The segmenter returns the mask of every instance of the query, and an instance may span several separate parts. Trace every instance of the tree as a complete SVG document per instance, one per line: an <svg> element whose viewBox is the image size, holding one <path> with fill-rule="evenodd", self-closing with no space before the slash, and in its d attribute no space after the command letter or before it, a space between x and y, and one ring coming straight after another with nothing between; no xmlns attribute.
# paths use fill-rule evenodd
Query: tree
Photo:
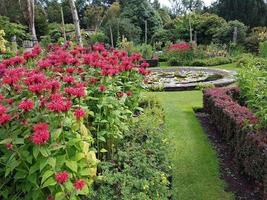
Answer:
<svg viewBox="0 0 267 200"><path fill-rule="evenodd" d="M144 42L145 38L145 24L147 20L147 29L148 27L147 33L148 37L148 41L150 41L152 36L156 30L162 27L162 22L160 17L158 13L151 5L148 1L149 0L132 0L130 1L126 1L122 3L122 11L121 18L128 18L134 25L140 27L142 30L143 34L142 38Z"/></svg>
<svg viewBox="0 0 267 200"><path fill-rule="evenodd" d="M35 7L34 0L27 0L27 7L29 23L29 29L32 36L32 39L35 41L37 41L37 38L35 26Z"/></svg>
<svg viewBox="0 0 267 200"><path fill-rule="evenodd" d="M180 15L185 13L189 11L189 12L196 11L200 11L203 7L204 4L202 0L169 0L172 6L172 11L175 16Z"/></svg>
<svg viewBox="0 0 267 200"><path fill-rule="evenodd" d="M75 26L76 38L78 44L82 46L82 40L80 26L78 15L75 3L74 4L74 0L69 0L70 5L73 19L73 22Z"/></svg>
<svg viewBox="0 0 267 200"><path fill-rule="evenodd" d="M233 42L233 37L234 29L237 28L237 43L241 44L244 43L246 38L247 34L248 27L246 26L241 22L237 20L233 20L235 21L230 21L226 24L223 24L218 31L213 37L215 41L215 42L222 43L228 43Z"/></svg>
<svg viewBox="0 0 267 200"><path fill-rule="evenodd" d="M220 16L226 19L227 20L238 20L252 27L259 26L266 26L267 24L267 5L266 1L262 0L218 0L216 4L215 3L211 9L212 10L214 10Z"/></svg>

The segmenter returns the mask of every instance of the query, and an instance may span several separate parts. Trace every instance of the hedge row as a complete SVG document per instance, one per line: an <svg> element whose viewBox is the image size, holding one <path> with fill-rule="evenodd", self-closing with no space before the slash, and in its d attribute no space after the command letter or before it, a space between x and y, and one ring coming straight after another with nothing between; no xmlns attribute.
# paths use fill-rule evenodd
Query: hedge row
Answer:
<svg viewBox="0 0 267 200"><path fill-rule="evenodd" d="M247 107L240 105L238 101L239 93L240 92L238 88L216 88L214 89L209 89L205 90L203 99L205 112L209 113L212 121L223 136L225 140L229 145L235 156L234 158L236 163L240 168L241 171L257 182L260 190L265 192L263 199L267 199L267 132L262 130L257 130L254 128L258 121L256 117Z"/></svg>

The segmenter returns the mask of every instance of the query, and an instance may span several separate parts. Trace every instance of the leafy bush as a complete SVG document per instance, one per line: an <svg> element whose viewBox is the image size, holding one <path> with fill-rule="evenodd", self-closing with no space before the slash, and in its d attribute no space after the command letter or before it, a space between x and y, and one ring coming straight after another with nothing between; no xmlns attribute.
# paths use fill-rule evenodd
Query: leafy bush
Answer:
<svg viewBox="0 0 267 200"><path fill-rule="evenodd" d="M4 30L0 30L0 53L3 52L7 51L6 50L6 46L5 45L7 41L4 39L5 34Z"/></svg>
<svg viewBox="0 0 267 200"><path fill-rule="evenodd" d="M131 126L125 136L125 140L119 144L119 150L117 158L110 162L99 165L103 175L97 179L95 183L95 192L88 198L93 199L105 200L108 199L112 200L123 199L159 199L166 200L170 198L169 183L170 164L166 157L166 153L168 143L163 133L162 127L164 114L161 107L157 100L149 95L146 100L143 100L141 105L145 108L144 112L134 120Z"/></svg>
<svg viewBox="0 0 267 200"><path fill-rule="evenodd" d="M153 55L153 48L152 46L147 44L143 44L143 45L137 47L138 50L142 55L144 59L148 60L152 59Z"/></svg>
<svg viewBox="0 0 267 200"><path fill-rule="evenodd" d="M85 34L85 39L87 40L86 43L90 45L98 43L104 43L108 40L106 35L103 32L99 31L98 32L94 32L89 34Z"/></svg>
<svg viewBox="0 0 267 200"><path fill-rule="evenodd" d="M194 66L215 66L219 65L228 64L233 62L231 58L227 57L214 57L216 58L211 58L196 60L194 61L189 65Z"/></svg>
<svg viewBox="0 0 267 200"><path fill-rule="evenodd" d="M266 86L267 78L267 62L265 59L265 63L260 63L254 60L251 61L253 62L248 63L248 64L243 66L243 67L239 73L238 78L238 83L240 87L241 92L241 96L246 99L246 102L249 108L254 111L259 118L261 122L262 126L266 127L267 121L267 103L266 99L267 95L267 90Z"/></svg>
<svg viewBox="0 0 267 200"><path fill-rule="evenodd" d="M1 73L0 104L0 181L1 188L0 193L0 199L9 199L15 197L22 199L79 199L90 193L90 189L96 175L96 167L98 160L105 161L110 161L118 155L118 146L124 133L128 130L130 121L138 108L139 96L144 75L149 73L140 62L141 56L136 54L128 57L126 53L116 50L108 52L103 45L95 45L92 52L88 53L88 49L78 47L68 50L66 45L64 47L56 46L50 46L47 52L42 51L37 45L31 52L26 52L19 56L4 60L0 64ZM116 67L112 63L116 60Z"/></svg>
<svg viewBox="0 0 267 200"><path fill-rule="evenodd" d="M214 89L209 89L204 91L204 110L210 114L210 118L230 146L234 153L235 162L239 167L241 171L254 180L258 181L260 188L266 191L266 185L262 184L267 182L267 178L266 180L267 174L266 169L267 155L265 149L267 142L267 133L262 130L254 130L252 127L257 125L259 121L257 118L247 107L239 105L238 101L240 97L239 89L233 88L219 88ZM265 195L262 199L266 199Z"/></svg>
<svg viewBox="0 0 267 200"><path fill-rule="evenodd" d="M267 60L267 41L263 42L261 42L259 48L259 54L262 58L266 58Z"/></svg>
<svg viewBox="0 0 267 200"><path fill-rule="evenodd" d="M17 40L18 43L22 43L23 40L31 38L30 37L30 36L27 32L27 27L20 24L15 23L11 23L8 17L0 16L0 26L3 31L4 29L5 35L6 40L11 41L12 37L15 36L16 36Z"/></svg>
<svg viewBox="0 0 267 200"><path fill-rule="evenodd" d="M190 44L189 43L181 42L182 43L178 43L170 45L167 50L167 55L168 61L167 61L170 66L177 66L186 65L192 61L194 57L194 52Z"/></svg>

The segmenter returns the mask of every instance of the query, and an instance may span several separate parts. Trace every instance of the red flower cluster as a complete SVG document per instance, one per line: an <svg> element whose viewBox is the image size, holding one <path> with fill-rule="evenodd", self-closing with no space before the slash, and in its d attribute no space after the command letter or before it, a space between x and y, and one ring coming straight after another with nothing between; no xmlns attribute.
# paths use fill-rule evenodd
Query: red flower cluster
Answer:
<svg viewBox="0 0 267 200"><path fill-rule="evenodd" d="M61 94L59 93L55 93L57 94L53 94L50 96L50 100L51 101L47 102L46 106L48 110L55 112L66 112L71 109L72 104L71 100L66 98Z"/></svg>
<svg viewBox="0 0 267 200"><path fill-rule="evenodd" d="M11 116L8 114L7 113L7 108L0 104L0 125L2 125L10 121L11 120Z"/></svg>
<svg viewBox="0 0 267 200"><path fill-rule="evenodd" d="M19 109L24 110L26 112L27 112L33 109L34 105L34 102L32 100L26 99L28 100L24 100L19 104L18 108L19 106Z"/></svg>
<svg viewBox="0 0 267 200"><path fill-rule="evenodd" d="M191 49L191 45L189 43L183 42L182 43L178 43L170 45L169 50L172 51L187 51Z"/></svg>
<svg viewBox="0 0 267 200"><path fill-rule="evenodd" d="M77 108L74 112L74 114L77 120L81 120L80 119L85 117L86 113L84 109L80 108L78 110Z"/></svg>
<svg viewBox="0 0 267 200"><path fill-rule="evenodd" d="M84 180L80 179L76 180L73 184L73 186L78 190L82 190L85 186L86 184Z"/></svg>
<svg viewBox="0 0 267 200"><path fill-rule="evenodd" d="M62 184L63 184L68 181L69 177L69 176L68 172L64 171L62 172L58 172L55 176L55 180L56 178L57 183Z"/></svg>
<svg viewBox="0 0 267 200"><path fill-rule="evenodd" d="M33 128L34 130L34 132L32 136L31 137L32 142L35 144L39 145L44 144L49 140L50 136L49 130L48 129L49 125L45 123L37 123L39 124L35 124Z"/></svg>

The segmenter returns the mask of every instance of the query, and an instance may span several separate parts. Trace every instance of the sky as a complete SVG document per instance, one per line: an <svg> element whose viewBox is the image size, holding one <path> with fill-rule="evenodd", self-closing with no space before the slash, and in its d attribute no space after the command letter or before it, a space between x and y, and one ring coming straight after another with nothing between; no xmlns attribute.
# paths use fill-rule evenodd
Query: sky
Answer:
<svg viewBox="0 0 267 200"><path fill-rule="evenodd" d="M159 0L159 1L162 5L170 7L170 5L169 0ZM216 0L203 0L206 6L212 5L210 4Z"/></svg>

